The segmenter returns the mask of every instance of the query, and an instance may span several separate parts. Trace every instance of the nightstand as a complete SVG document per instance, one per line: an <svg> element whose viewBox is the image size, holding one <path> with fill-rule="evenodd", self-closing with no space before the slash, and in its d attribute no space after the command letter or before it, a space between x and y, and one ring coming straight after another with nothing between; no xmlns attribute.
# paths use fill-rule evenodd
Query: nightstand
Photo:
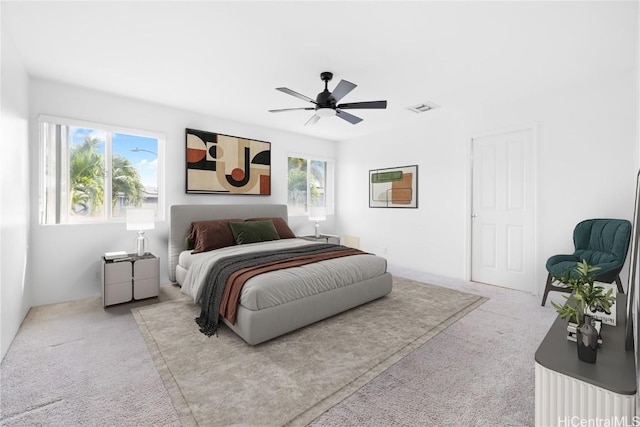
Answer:
<svg viewBox="0 0 640 427"><path fill-rule="evenodd" d="M321 233L319 237L312 235L303 236L299 236L299 238L311 241L323 242L327 243L340 244L340 237L336 235L322 234Z"/></svg>
<svg viewBox="0 0 640 427"><path fill-rule="evenodd" d="M159 295L159 258L153 254L150 253L142 256L138 256L134 254L128 254L127 258L112 260L106 260L103 256L102 283L103 307L157 296Z"/></svg>

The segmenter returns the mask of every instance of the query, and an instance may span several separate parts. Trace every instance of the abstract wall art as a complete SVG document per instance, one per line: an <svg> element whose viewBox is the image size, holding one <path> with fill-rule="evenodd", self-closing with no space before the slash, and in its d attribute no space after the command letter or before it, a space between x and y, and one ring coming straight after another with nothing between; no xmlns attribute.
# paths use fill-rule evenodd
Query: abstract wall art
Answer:
<svg viewBox="0 0 640 427"><path fill-rule="evenodd" d="M271 182L270 178L271 166L270 150L271 144L267 142L209 132L186 128L186 193L197 193L255 195L271 195Z"/></svg>
<svg viewBox="0 0 640 427"><path fill-rule="evenodd" d="M370 194L369 203L370 208L418 208L418 193L417 189L418 177L418 165L369 170L369 190Z"/></svg>

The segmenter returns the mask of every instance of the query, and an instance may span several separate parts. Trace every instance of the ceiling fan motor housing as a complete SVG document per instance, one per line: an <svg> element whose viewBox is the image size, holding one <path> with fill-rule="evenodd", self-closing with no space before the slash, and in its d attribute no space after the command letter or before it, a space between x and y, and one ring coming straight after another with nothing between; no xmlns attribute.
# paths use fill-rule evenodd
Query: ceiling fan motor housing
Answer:
<svg viewBox="0 0 640 427"><path fill-rule="evenodd" d="M329 91L326 88L323 92L319 93L316 99L317 104L316 109L323 108L336 108L336 103L335 99Z"/></svg>
<svg viewBox="0 0 640 427"><path fill-rule="evenodd" d="M330 72L322 72L320 76L321 80L325 82L325 87L324 91L318 94L316 98L316 104L317 102L316 110L324 108L336 108L336 101L331 92L328 91L328 82L332 80L334 74Z"/></svg>

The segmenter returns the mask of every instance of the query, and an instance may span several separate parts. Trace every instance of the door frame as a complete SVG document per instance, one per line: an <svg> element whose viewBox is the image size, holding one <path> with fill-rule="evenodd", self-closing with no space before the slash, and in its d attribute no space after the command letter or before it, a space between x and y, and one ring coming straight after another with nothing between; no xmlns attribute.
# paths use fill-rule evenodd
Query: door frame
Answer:
<svg viewBox="0 0 640 427"><path fill-rule="evenodd" d="M465 230L465 251L466 255L465 270L465 277L467 281L471 281L472 269L472 238L473 190L473 144L475 139L507 133L522 131L531 131L531 144L533 187L533 201L534 205L533 220L533 246L534 284L533 295L540 295L541 291L540 279L539 256L538 238L539 220L539 214L538 179L539 181L538 164L539 145L538 142L538 122L534 121L526 124L495 129L488 131L472 133L467 146L468 155L467 156L468 163L467 172L467 206Z"/></svg>

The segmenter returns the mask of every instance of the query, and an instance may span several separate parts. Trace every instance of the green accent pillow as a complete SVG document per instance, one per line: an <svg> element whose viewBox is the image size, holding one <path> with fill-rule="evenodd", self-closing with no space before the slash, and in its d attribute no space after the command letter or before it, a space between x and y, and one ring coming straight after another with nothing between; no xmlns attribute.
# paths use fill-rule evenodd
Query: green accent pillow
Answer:
<svg viewBox="0 0 640 427"><path fill-rule="evenodd" d="M247 222L229 222L229 226L235 239L237 244L244 244L261 242L275 240L279 240L280 238L278 233L272 221L251 221Z"/></svg>
<svg viewBox="0 0 640 427"><path fill-rule="evenodd" d="M260 218L252 218L244 220L246 221L272 221L277 231L280 239L297 238L295 234L289 227L285 219L280 217L262 217Z"/></svg>
<svg viewBox="0 0 640 427"><path fill-rule="evenodd" d="M193 240L188 237L186 237L185 240L185 246L184 246L186 250L192 250L195 248L195 244Z"/></svg>

